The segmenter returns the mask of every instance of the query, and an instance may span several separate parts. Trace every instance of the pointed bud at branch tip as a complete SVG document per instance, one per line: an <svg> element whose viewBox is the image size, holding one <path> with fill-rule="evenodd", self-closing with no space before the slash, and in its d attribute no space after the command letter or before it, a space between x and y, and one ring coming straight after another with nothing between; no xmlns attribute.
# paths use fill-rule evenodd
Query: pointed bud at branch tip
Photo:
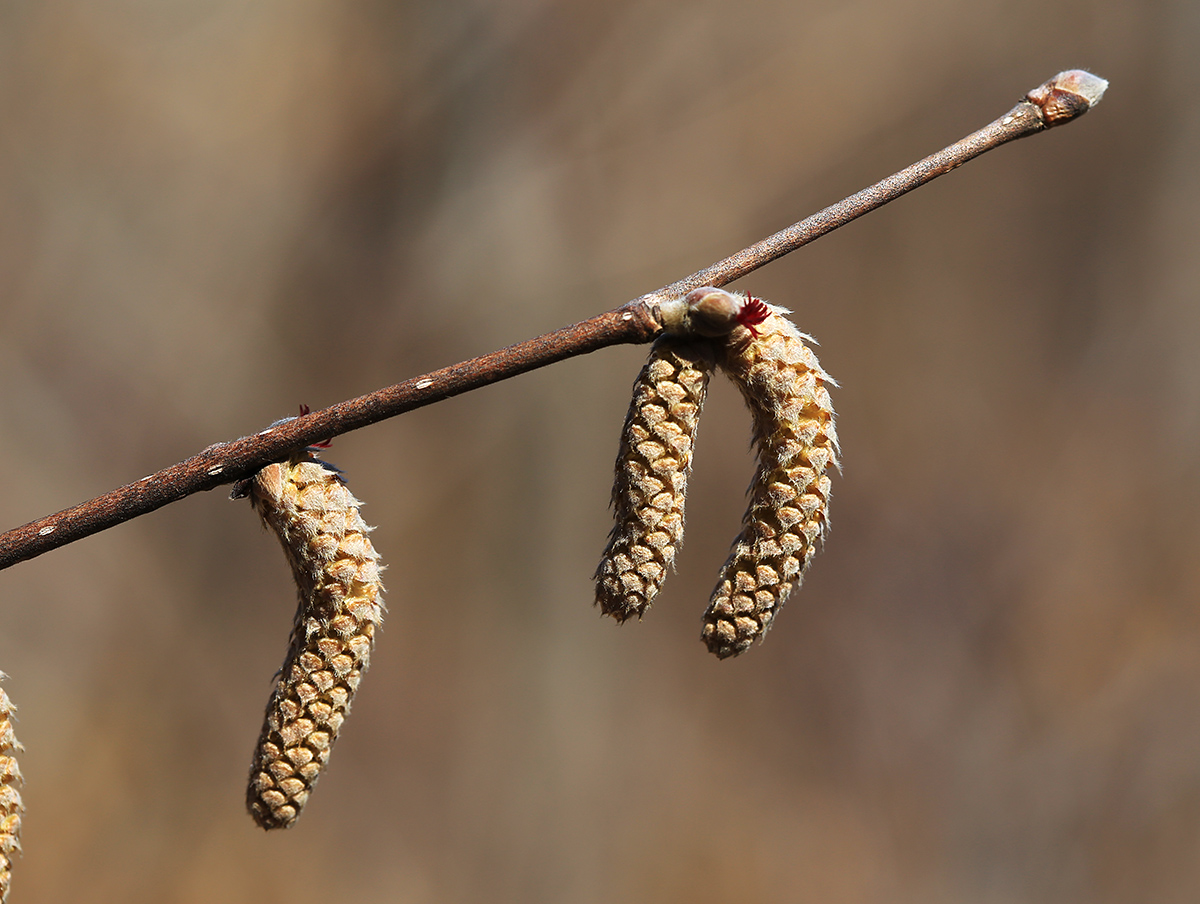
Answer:
<svg viewBox="0 0 1200 904"><path fill-rule="evenodd" d="M1069 70L1060 73L1050 80L1027 94L1026 99L1040 108L1047 128L1062 124L1081 115L1099 102L1107 89L1108 81L1084 70Z"/></svg>

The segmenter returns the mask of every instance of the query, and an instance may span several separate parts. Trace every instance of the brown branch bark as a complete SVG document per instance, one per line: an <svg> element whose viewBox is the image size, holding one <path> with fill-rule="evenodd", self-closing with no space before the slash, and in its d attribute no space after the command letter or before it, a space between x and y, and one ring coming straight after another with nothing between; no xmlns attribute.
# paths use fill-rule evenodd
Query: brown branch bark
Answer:
<svg viewBox="0 0 1200 904"><path fill-rule="evenodd" d="M209 447L195 456L104 495L0 534L0 570L197 493L248 477L267 464L282 459L296 449L553 363L613 345L649 342L661 329L657 306L702 285L723 286L922 185L993 148L1076 118L1099 100L1107 83L1095 76L1077 71L1064 72L1032 91L1008 113L960 141L835 204L692 275L588 320L288 421L254 435Z"/></svg>

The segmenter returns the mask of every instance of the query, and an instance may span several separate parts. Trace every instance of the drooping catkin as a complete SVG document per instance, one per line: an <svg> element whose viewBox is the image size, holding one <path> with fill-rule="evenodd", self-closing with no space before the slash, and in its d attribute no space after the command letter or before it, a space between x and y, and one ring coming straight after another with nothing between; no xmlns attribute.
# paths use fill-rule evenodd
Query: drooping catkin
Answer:
<svg viewBox="0 0 1200 904"><path fill-rule="evenodd" d="M713 345L702 340L692 341L667 335L655 341L648 360L634 384L632 401L622 431L612 498L615 524L596 574L596 600L603 613L622 622L633 616L642 616L661 587L683 538L686 488L697 425L715 358Z"/></svg>
<svg viewBox="0 0 1200 904"><path fill-rule="evenodd" d="M317 459L311 448L293 456L286 462L269 465L235 488L235 496L248 496L265 523L276 533L284 549L298 587L299 603L288 652L268 705L263 728L253 758L246 801L252 817L263 829L288 828L298 817L325 765L369 660L376 630L384 613L379 558L368 538L369 528L359 516L359 503L334 467Z"/></svg>
<svg viewBox="0 0 1200 904"><path fill-rule="evenodd" d="M0 687L0 904L7 900L11 882L12 860L14 854L21 851L20 836L22 815L24 808L19 789L24 782L15 755L24 749L15 736L12 725L15 708L5 691ZM8 677L0 672L0 679Z"/></svg>
<svg viewBox="0 0 1200 904"><path fill-rule="evenodd" d="M828 386L837 384L822 369L805 336L784 315L787 311L754 298L712 289L700 289L688 297L711 306L724 295L735 300L740 327L728 334L718 364L739 388L753 416L758 464L742 529L721 572L705 616L702 636L710 651L721 658L737 655L763 636L792 589L798 585L827 528L831 481L825 472L830 465L838 466L838 446Z"/></svg>

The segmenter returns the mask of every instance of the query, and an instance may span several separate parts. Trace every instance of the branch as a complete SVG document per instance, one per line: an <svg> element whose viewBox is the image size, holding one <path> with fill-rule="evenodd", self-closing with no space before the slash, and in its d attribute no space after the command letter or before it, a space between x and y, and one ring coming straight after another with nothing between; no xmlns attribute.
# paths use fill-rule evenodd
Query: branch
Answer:
<svg viewBox="0 0 1200 904"><path fill-rule="evenodd" d="M1088 73L1076 69L1062 73L1032 91L1008 113L960 141L835 204L692 275L588 320L285 422L257 434L228 443L218 443L184 461L94 499L0 534L0 570L152 511L194 493L244 479L271 462L284 459L294 450L565 359L619 344L650 342L662 328L659 306L703 285L721 287L889 202L995 147L1075 119L1100 100L1108 83Z"/></svg>

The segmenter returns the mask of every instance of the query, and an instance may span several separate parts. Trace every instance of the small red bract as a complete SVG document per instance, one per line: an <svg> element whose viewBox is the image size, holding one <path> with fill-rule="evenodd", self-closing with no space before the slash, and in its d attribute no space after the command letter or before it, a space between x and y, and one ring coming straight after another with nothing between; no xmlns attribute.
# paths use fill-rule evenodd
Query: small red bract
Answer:
<svg viewBox="0 0 1200 904"><path fill-rule="evenodd" d="M765 321L770 314L770 309L762 299L747 294L745 302L737 313L737 322L747 328L753 336L757 337L758 334L755 327Z"/></svg>

